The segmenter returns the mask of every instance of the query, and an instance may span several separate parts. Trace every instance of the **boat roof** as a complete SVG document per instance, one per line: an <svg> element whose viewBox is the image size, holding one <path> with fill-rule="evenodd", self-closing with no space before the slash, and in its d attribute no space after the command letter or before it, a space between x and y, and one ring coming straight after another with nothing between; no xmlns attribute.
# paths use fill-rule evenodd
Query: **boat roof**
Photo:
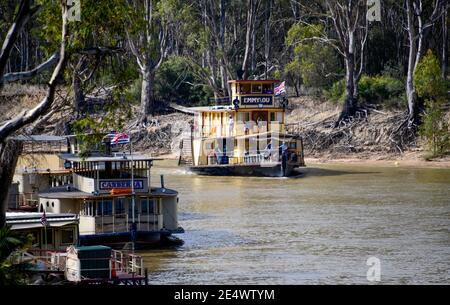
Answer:
<svg viewBox="0 0 450 305"><path fill-rule="evenodd" d="M39 142L39 141L43 142L60 141L66 141L66 137L62 136L46 135L21 135L14 137L15 140L24 141L34 141Z"/></svg>
<svg viewBox="0 0 450 305"><path fill-rule="evenodd" d="M228 83L277 83L281 81L279 80L274 79L264 80L251 80L245 79L247 80L229 80Z"/></svg>
<svg viewBox="0 0 450 305"><path fill-rule="evenodd" d="M131 196L131 194L117 194L101 193L98 195L81 191L75 188L71 185L64 186L54 187L39 193L39 197L45 199L86 199L105 198L122 197ZM164 188L151 188L151 193L147 193L143 194L136 192L136 196L148 195L169 196L177 195L179 193L175 190ZM71 186L68 190L67 186Z"/></svg>
<svg viewBox="0 0 450 305"><path fill-rule="evenodd" d="M6 223L11 226L13 230L21 229L42 228L43 226L41 220L44 213L38 212L6 212ZM79 217L77 214L67 213L46 213L46 218L48 223L50 227L59 227L71 224L79 224Z"/></svg>
<svg viewBox="0 0 450 305"><path fill-rule="evenodd" d="M222 112L227 111L225 112L233 111L235 110L233 106L231 105L227 106L205 106L193 107L189 107L189 110L200 113L203 112Z"/></svg>
<svg viewBox="0 0 450 305"><path fill-rule="evenodd" d="M163 160L162 158L158 158L146 156L145 155L133 154L132 155L128 154L122 155L124 154L117 154L113 156L90 156L84 158L76 154L65 153L63 154L59 154L59 157L64 160L75 162L103 162L107 161L116 162L120 162L131 161L131 159L134 161L148 161Z"/></svg>

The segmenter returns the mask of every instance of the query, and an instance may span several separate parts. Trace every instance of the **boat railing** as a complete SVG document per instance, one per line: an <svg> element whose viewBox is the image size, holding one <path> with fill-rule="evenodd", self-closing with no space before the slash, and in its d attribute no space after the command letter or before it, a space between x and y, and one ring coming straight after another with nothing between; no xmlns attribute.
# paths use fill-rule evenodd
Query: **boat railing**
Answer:
<svg viewBox="0 0 450 305"><path fill-rule="evenodd" d="M271 132L282 132L285 130L285 126L282 122L276 121L263 121L257 124L255 121L249 120L251 121L237 121L234 125L232 130L230 131L228 124L206 124L201 127L201 132L197 132L195 136L197 137L199 136L203 138L210 138L231 137L236 136L257 135L262 133Z"/></svg>
<svg viewBox="0 0 450 305"><path fill-rule="evenodd" d="M132 216L126 213L122 214L106 215L99 215L95 216L95 231L98 233L110 233L129 232L132 220ZM162 217L161 214L150 214L136 213L135 218L137 230L158 231L162 221L160 218Z"/></svg>
<svg viewBox="0 0 450 305"><path fill-rule="evenodd" d="M130 274L136 276L144 276L144 270L143 257L139 255L132 253L125 253L122 251L116 250L112 250L111 266L111 270L115 270L117 273L121 273Z"/></svg>
<svg viewBox="0 0 450 305"><path fill-rule="evenodd" d="M223 106L231 105L231 97L227 96L228 97L219 97L213 98L215 97L209 97L208 100L208 105Z"/></svg>
<svg viewBox="0 0 450 305"><path fill-rule="evenodd" d="M257 164L279 162L280 160L280 154L278 149L263 149L265 150L254 151L250 151L242 156L237 156L232 153L215 152L214 155L208 156L208 165L233 164Z"/></svg>
<svg viewBox="0 0 450 305"><path fill-rule="evenodd" d="M34 269L45 271L63 271L65 267L67 254L65 250L52 250L35 248L31 248L24 251L17 251L10 256L10 262L13 264L25 264L34 265Z"/></svg>

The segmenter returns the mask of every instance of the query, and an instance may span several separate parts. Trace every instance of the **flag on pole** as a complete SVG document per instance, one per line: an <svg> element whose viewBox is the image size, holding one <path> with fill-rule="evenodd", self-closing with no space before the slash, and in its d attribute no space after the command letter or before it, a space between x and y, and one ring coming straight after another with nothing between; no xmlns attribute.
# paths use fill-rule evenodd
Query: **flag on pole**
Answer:
<svg viewBox="0 0 450 305"><path fill-rule="evenodd" d="M118 132L114 134L112 134L111 143L113 145L126 144L130 143L130 139L128 133L124 132Z"/></svg>
<svg viewBox="0 0 450 305"><path fill-rule="evenodd" d="M41 218L41 224L45 227L47 227L49 224L46 217L46 213L44 209L43 214Z"/></svg>
<svg viewBox="0 0 450 305"><path fill-rule="evenodd" d="M286 93L285 81L283 81L279 86L275 87L274 92L275 90L275 95L280 95L284 93Z"/></svg>

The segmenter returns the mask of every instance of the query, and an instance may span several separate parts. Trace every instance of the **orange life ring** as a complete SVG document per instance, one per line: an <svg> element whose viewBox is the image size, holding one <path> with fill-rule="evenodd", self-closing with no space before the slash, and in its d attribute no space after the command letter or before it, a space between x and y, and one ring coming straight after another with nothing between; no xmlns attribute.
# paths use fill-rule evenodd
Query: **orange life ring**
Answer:
<svg viewBox="0 0 450 305"><path fill-rule="evenodd" d="M110 193L112 194L110 195L124 194L128 194L132 193L132 189L130 188L114 188L112 189L111 189Z"/></svg>

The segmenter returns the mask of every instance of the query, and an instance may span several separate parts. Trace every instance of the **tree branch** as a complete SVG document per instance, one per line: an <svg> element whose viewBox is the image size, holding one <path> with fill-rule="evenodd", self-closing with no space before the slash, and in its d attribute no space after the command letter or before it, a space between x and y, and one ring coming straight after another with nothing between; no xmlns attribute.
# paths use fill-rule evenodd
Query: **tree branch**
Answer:
<svg viewBox="0 0 450 305"><path fill-rule="evenodd" d="M12 49L16 41L18 36L29 19L40 10L41 6L37 6L33 8L30 8L31 0L22 0L20 4L19 10L17 15L7 34L2 47L0 51L0 91L3 86L2 81L5 69L7 63Z"/></svg>
<svg viewBox="0 0 450 305"><path fill-rule="evenodd" d="M47 61L41 64L32 70L20 72L8 73L4 75L0 82L4 84L14 82L20 80L26 80L30 79L43 71L47 69L59 60L59 52L55 52Z"/></svg>
<svg viewBox="0 0 450 305"><path fill-rule="evenodd" d="M48 84L48 89L46 97L36 106L33 109L24 111L12 119L3 124L0 128L0 143L3 143L6 139L10 135L21 128L33 122L50 108L53 102L57 84L57 80L64 71L66 63L66 55L65 48L67 37L67 17L68 15L66 1L62 1L62 14L63 18L62 33L60 53L58 63L54 70L51 78Z"/></svg>

